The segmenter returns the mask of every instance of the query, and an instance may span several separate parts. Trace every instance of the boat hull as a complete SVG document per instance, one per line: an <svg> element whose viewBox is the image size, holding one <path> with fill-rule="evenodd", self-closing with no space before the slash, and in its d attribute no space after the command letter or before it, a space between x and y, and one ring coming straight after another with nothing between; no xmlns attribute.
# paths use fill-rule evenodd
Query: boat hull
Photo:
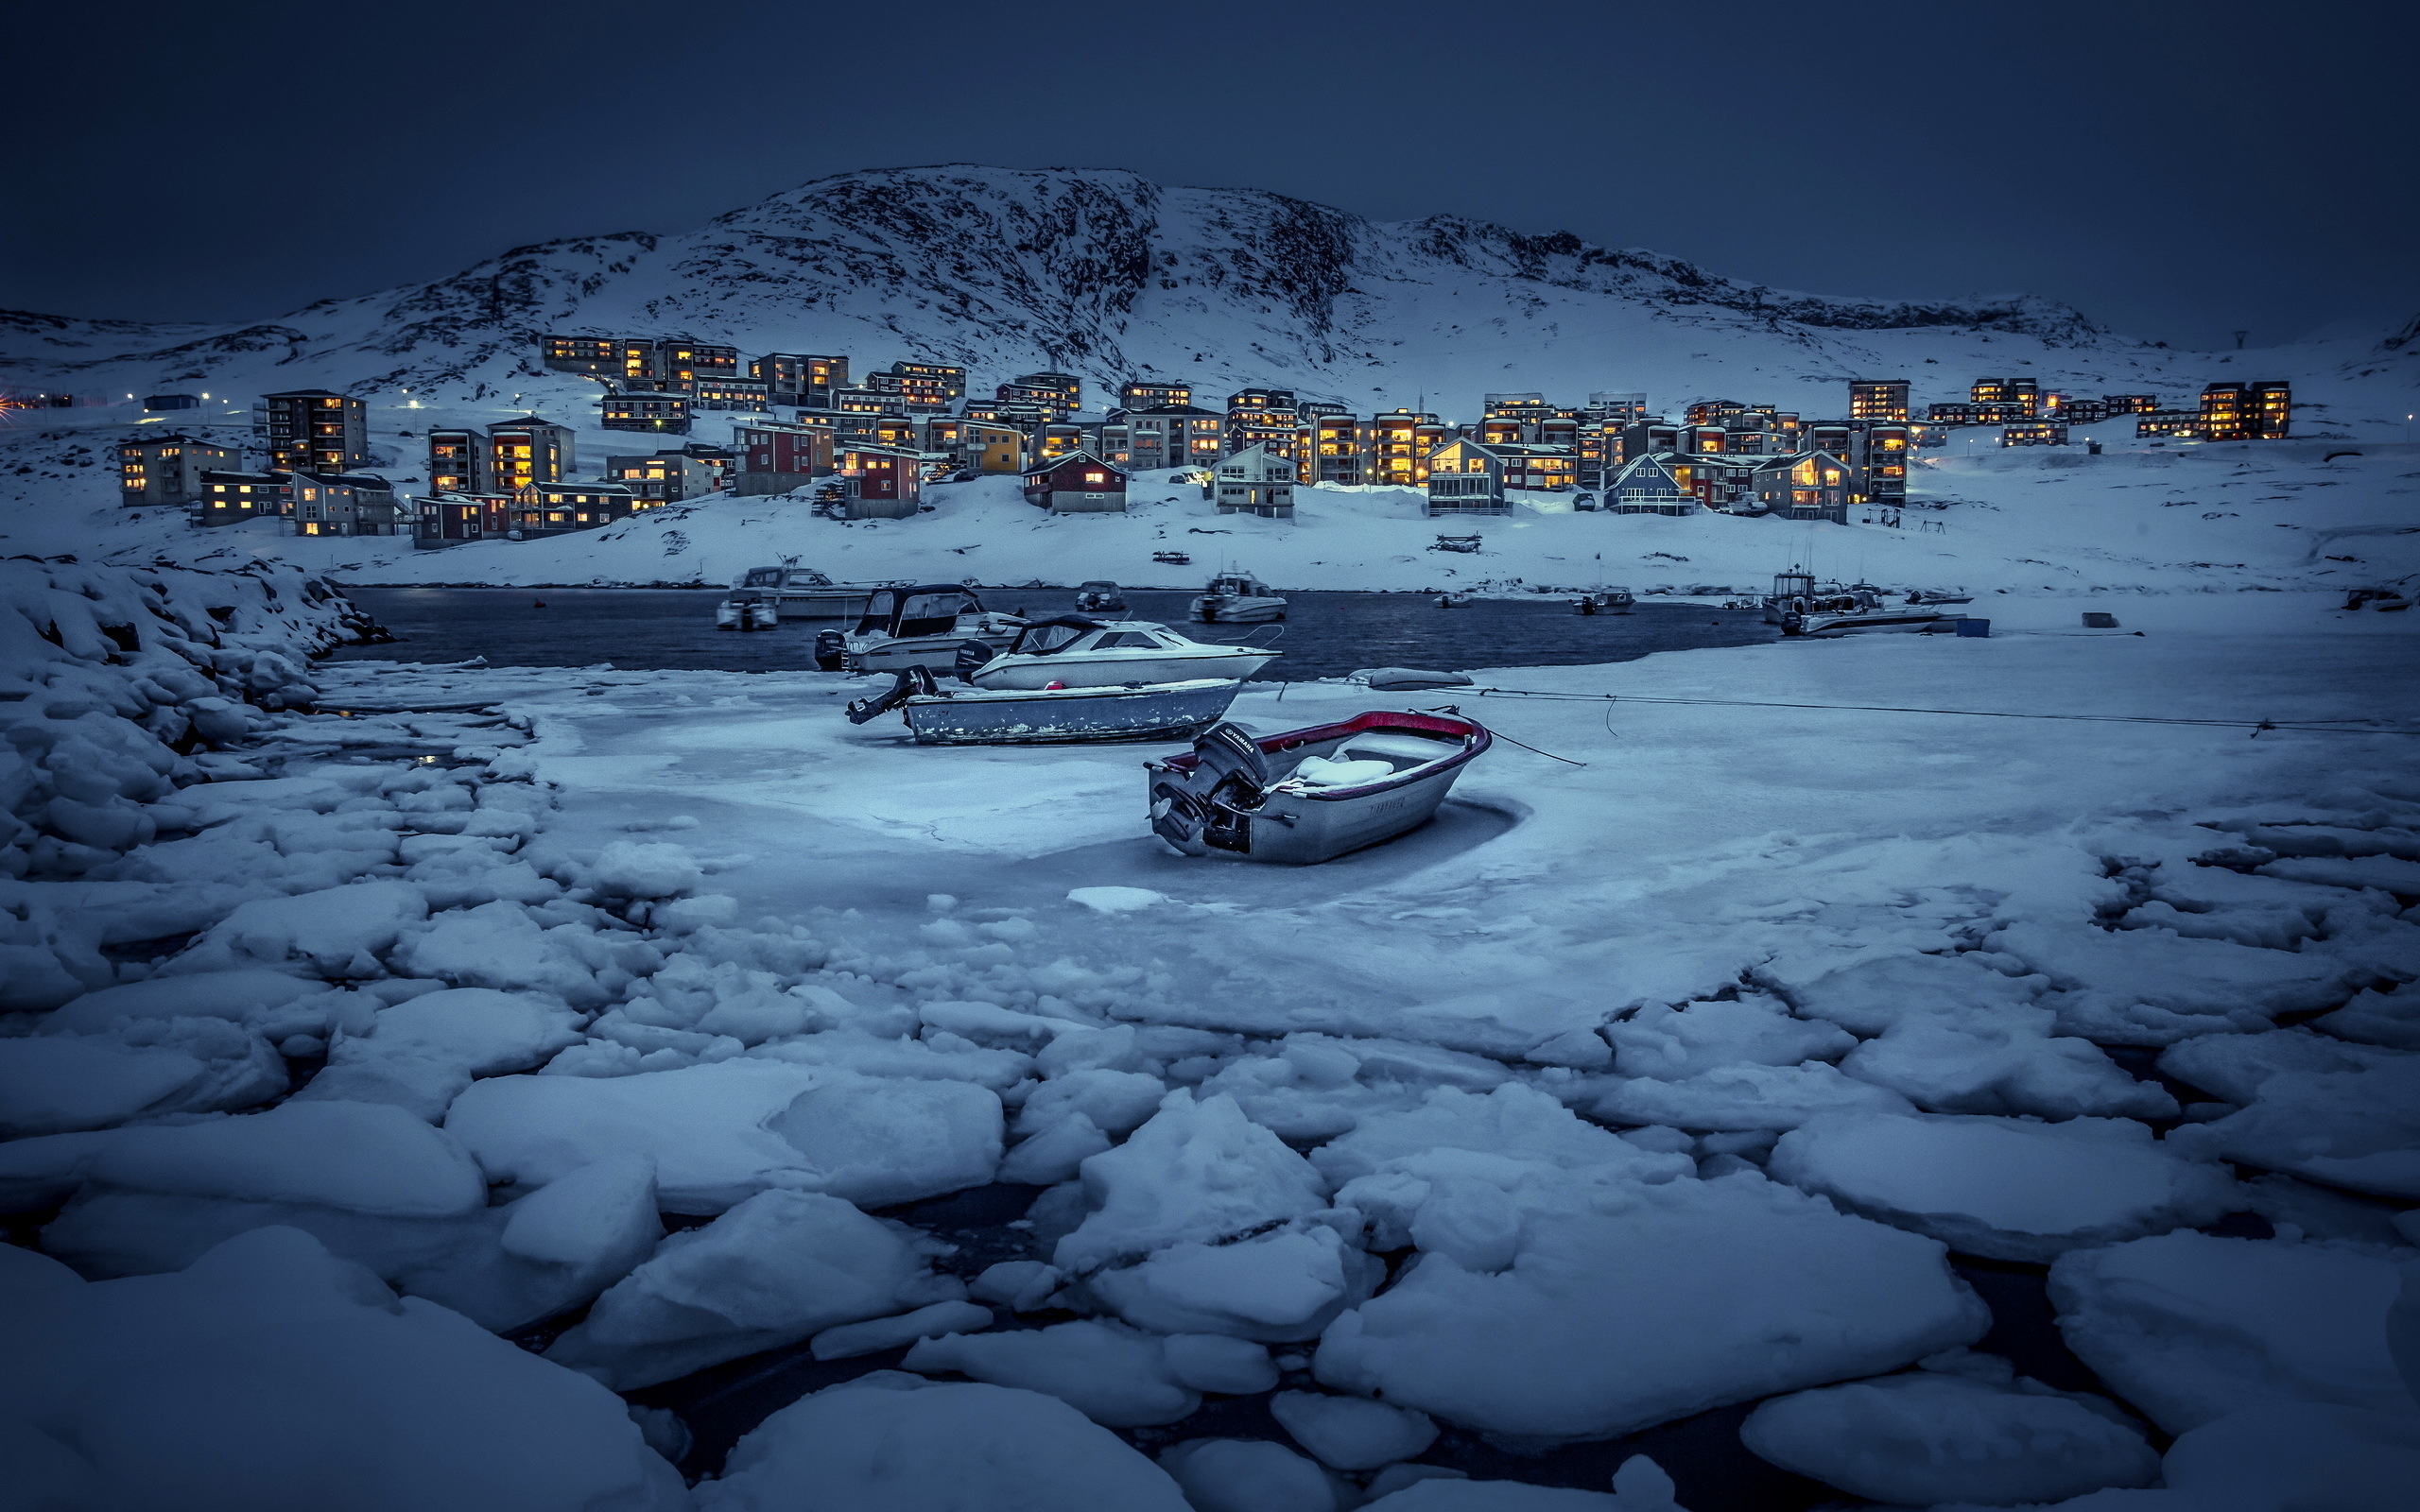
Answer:
<svg viewBox="0 0 2420 1512"><path fill-rule="evenodd" d="M952 672L960 650L968 641L981 642L996 651L1004 648L1013 638L1014 631L969 627L943 634L886 640L876 643L847 645L844 651L844 668L851 673L892 673L921 664L940 675Z"/></svg>
<svg viewBox="0 0 2420 1512"><path fill-rule="evenodd" d="M1255 598L1235 599L1219 596L1205 595L1193 600L1190 618L1198 623L1244 624L1284 620L1288 605L1284 598Z"/></svg>
<svg viewBox="0 0 2420 1512"><path fill-rule="evenodd" d="M900 707L916 744L1045 744L1178 739L1189 737L1223 718L1242 684L1234 679L1212 679L1127 687L1078 688L1051 692L969 690L940 696L911 696Z"/></svg>
<svg viewBox="0 0 2420 1512"><path fill-rule="evenodd" d="M865 611L870 596L870 590L830 589L786 589L767 592L775 600L779 618L786 620L856 619Z"/></svg>
<svg viewBox="0 0 2420 1512"><path fill-rule="evenodd" d="M1806 616L1797 634L1809 638L1838 638L1851 635L1937 632L1953 628L1957 615L1930 612L1893 613L1851 613Z"/></svg>
<svg viewBox="0 0 2420 1512"><path fill-rule="evenodd" d="M1112 686L1138 680L1165 683L1201 679L1248 679L1278 657L1276 652L1241 651L1167 655L1145 652L1004 657L975 673L970 680L979 688L1002 690L1041 690L1055 681L1071 688Z"/></svg>

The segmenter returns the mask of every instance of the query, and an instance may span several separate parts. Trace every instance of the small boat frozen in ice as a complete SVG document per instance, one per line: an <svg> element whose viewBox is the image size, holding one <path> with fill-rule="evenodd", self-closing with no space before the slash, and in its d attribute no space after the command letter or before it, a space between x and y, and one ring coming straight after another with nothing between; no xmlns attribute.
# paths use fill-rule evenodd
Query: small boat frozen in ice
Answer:
<svg viewBox="0 0 2420 1512"><path fill-rule="evenodd" d="M1116 583L1107 580L1088 580L1079 585L1075 596L1075 609L1080 614L1126 613L1128 606Z"/></svg>
<svg viewBox="0 0 2420 1512"><path fill-rule="evenodd" d="M947 670L955 665L961 650L972 641L996 652L1011 644L1025 622L1016 617L987 611L975 593L959 583L880 587L872 591L865 610L852 631L830 629L818 632L814 652L815 665L824 671L893 672L920 664Z"/></svg>
<svg viewBox="0 0 2420 1512"><path fill-rule="evenodd" d="M716 619L717 628L749 631L776 629L779 622L777 605L768 594L755 589L735 589L717 606Z"/></svg>
<svg viewBox="0 0 2420 1512"><path fill-rule="evenodd" d="M875 584L838 584L815 569L786 565L749 569L734 586L735 591L753 591L770 598L781 619L852 619L861 615Z"/></svg>
<svg viewBox="0 0 2420 1512"><path fill-rule="evenodd" d="M1077 615L1063 615L1027 623L1005 652L980 661L972 646L954 663L960 676L978 688L1041 690L1056 686L1082 688L1141 681L1158 683L1207 679L1249 679L1280 654L1261 647L1196 642L1154 622L1101 621Z"/></svg>
<svg viewBox="0 0 2420 1512"><path fill-rule="evenodd" d="M1406 833L1431 818L1466 765L1489 747L1492 737L1478 723L1456 715L1372 711L1346 721L1254 738L1236 725L1221 723L1196 739L1194 751L1145 763L1152 829L1174 848L1187 854L1298 865L1322 862Z"/></svg>
<svg viewBox="0 0 2420 1512"><path fill-rule="evenodd" d="M1288 602L1247 573L1223 573L1213 578L1204 593L1191 602L1191 618L1200 623L1258 623L1285 619Z"/></svg>
<svg viewBox="0 0 2420 1512"><path fill-rule="evenodd" d="M900 712L917 744L1034 744L1183 739L1222 720L1242 684L1238 679L1219 679L1043 690L1002 690L944 687L921 664L900 672L890 689L849 704L845 715L859 726L893 710Z"/></svg>

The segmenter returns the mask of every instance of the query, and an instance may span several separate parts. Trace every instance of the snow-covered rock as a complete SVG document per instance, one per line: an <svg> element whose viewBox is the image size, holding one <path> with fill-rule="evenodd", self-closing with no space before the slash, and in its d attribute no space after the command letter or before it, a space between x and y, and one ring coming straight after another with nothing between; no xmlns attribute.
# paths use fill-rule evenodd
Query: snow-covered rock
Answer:
<svg viewBox="0 0 2420 1512"><path fill-rule="evenodd" d="M547 1364L426 1300L399 1299L374 1278L289 1228L265 1228L228 1242L179 1274L115 1280L0 1284L0 1331L10 1342L0 1370L0 1418L43 1435L52 1475L63 1450L86 1468L89 1499L26 1505L192 1507L198 1486L229 1507L320 1506L334 1493L397 1512L674 1512L689 1504L677 1473L646 1444L618 1400L588 1380Z"/></svg>
<svg viewBox="0 0 2420 1512"><path fill-rule="evenodd" d="M41 1025L45 1032L100 1032L122 1018L155 1019L193 1016L225 1019L236 1022L252 1022L264 1012L324 990L321 984L291 974L254 967L215 971L172 974L104 988L79 996L45 1016Z"/></svg>
<svg viewBox="0 0 2420 1512"><path fill-rule="evenodd" d="M1165 1471L1105 1430L1048 1395L989 1384L932 1383L889 1372L815 1393L769 1417L733 1448L721 1477L700 1485L695 1501L704 1512L969 1512L977 1507L1004 1512L1074 1512L1094 1508L1133 1512L1189 1512L1184 1494Z"/></svg>
<svg viewBox="0 0 2420 1512"><path fill-rule="evenodd" d="M1867 1216L1930 1235L1961 1251L1996 1259L2044 1262L2078 1246L2101 1245L2207 1223L2241 1200L2224 1168L2180 1156L2134 1121L2080 1117L2058 1125L1997 1117L1850 1114L1821 1117L1780 1137L1766 1165L1772 1175Z"/></svg>
<svg viewBox="0 0 2420 1512"><path fill-rule="evenodd" d="M911 1347L904 1363L907 1370L930 1373L954 1372L997 1385L1020 1387L1058 1397L1097 1422L1115 1428L1170 1423L1189 1415L1201 1402L1199 1394L1177 1380L1156 1336L1112 1323L1080 1320L1038 1330L926 1338Z"/></svg>
<svg viewBox="0 0 2420 1512"><path fill-rule="evenodd" d="M1322 1463L1341 1470L1360 1471L1413 1457L1425 1452L1438 1436L1436 1427L1426 1415L1365 1399L1289 1391L1277 1393L1270 1400L1270 1413L1296 1441Z"/></svg>
<svg viewBox="0 0 2420 1512"><path fill-rule="evenodd" d="M176 1105L182 1092L203 1079L208 1069L200 1059L170 1048L138 1048L111 1038L95 1036L50 1036L0 1040L0 1135L12 1137L99 1128L119 1124L157 1107Z"/></svg>
<svg viewBox="0 0 2420 1512"><path fill-rule="evenodd" d="M929 1271L930 1243L866 1215L841 1199L808 1192L769 1191L744 1200L706 1226L667 1236L646 1261L599 1297L584 1320L554 1341L545 1357L625 1390L667 1380L714 1364L803 1339L833 1327L963 1297L960 1283Z"/></svg>
<svg viewBox="0 0 2420 1512"><path fill-rule="evenodd" d="M1741 1441L1761 1458L1872 1502L1913 1506L1945 1503L2003 1506L2056 1501L2101 1488L2145 1486L2157 1477L2160 1459L2117 1408L2088 1402L2027 1382L1998 1384L1960 1375L1919 1371L1777 1397L1759 1405L1739 1427Z"/></svg>
<svg viewBox="0 0 2420 1512"><path fill-rule="evenodd" d="M430 1218L465 1214L485 1206L486 1181L458 1142L396 1108L352 1102L293 1103L260 1112L197 1123L129 1128L107 1142L85 1170L90 1180L112 1188L160 1194L269 1202L309 1203L380 1217Z"/></svg>
<svg viewBox="0 0 2420 1512"><path fill-rule="evenodd" d="M2192 1232L2176 1232L2101 1248L2072 1250L2053 1263L2048 1286L2062 1332L2071 1349L2120 1396L2174 1435L2257 1403L2302 1401L2410 1415L2415 1405L2387 1351L2384 1323L2400 1280L2394 1262L2357 1246L2220 1238Z"/></svg>
<svg viewBox="0 0 2420 1512"><path fill-rule="evenodd" d="M1471 1271L1448 1253L1426 1253L1384 1294L1340 1317L1323 1337L1314 1365L1322 1382L1489 1432L1554 1438L1611 1436L1720 1404L1884 1370L1976 1339L1989 1324L1983 1305L1949 1273L1937 1242L1835 1212L1820 1201L1746 1173L1719 1180L1613 1186L1587 1193L1575 1210L1530 1215L1512 1263L1499 1271Z"/></svg>
<svg viewBox="0 0 2420 1512"><path fill-rule="evenodd" d="M903 1202L990 1181L999 1160L1002 1115L996 1093L957 1081L873 1079L840 1072L751 1058L608 1078L562 1075L501 1076L475 1082L452 1102L445 1125L496 1180L537 1185L610 1153L647 1154L655 1160L666 1211L687 1213L717 1213L758 1192L781 1188L818 1190L870 1206Z"/></svg>

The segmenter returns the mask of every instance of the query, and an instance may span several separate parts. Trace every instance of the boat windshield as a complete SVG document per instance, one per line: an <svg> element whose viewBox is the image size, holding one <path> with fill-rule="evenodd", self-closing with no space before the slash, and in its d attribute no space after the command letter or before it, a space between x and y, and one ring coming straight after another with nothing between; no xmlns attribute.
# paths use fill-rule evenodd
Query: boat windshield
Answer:
<svg viewBox="0 0 2420 1512"><path fill-rule="evenodd" d="M1104 580L1087 580L1080 585L1080 592L1098 593L1115 593L1117 590L1117 586L1115 582Z"/></svg>
<svg viewBox="0 0 2420 1512"><path fill-rule="evenodd" d="M1065 649L1090 631L1086 627L1063 624L1046 623L1029 627L1022 631L1012 648L1013 654L1035 655L1047 655Z"/></svg>
<svg viewBox="0 0 2420 1512"><path fill-rule="evenodd" d="M746 574L741 586L748 588L768 588L780 586L783 579L783 570L778 568L752 569Z"/></svg>
<svg viewBox="0 0 2420 1512"><path fill-rule="evenodd" d="M902 637L945 633L955 628L958 617L970 603L970 595L959 593L910 593L905 596L892 632Z"/></svg>

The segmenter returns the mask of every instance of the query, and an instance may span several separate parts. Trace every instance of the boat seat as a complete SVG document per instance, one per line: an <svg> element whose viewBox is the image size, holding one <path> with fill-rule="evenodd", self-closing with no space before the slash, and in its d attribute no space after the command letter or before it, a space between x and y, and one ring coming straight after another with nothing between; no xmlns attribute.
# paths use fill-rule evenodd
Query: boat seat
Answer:
<svg viewBox="0 0 2420 1512"><path fill-rule="evenodd" d="M1310 786L1328 787L1353 786L1382 780L1392 775L1397 768L1396 762L1383 758L1341 760L1307 755L1288 773L1289 779Z"/></svg>
<svg viewBox="0 0 2420 1512"><path fill-rule="evenodd" d="M1343 759L1388 759L1399 765L1409 763L1425 763L1443 758L1459 747L1455 743L1436 741L1416 736L1373 730L1351 737L1337 754Z"/></svg>

